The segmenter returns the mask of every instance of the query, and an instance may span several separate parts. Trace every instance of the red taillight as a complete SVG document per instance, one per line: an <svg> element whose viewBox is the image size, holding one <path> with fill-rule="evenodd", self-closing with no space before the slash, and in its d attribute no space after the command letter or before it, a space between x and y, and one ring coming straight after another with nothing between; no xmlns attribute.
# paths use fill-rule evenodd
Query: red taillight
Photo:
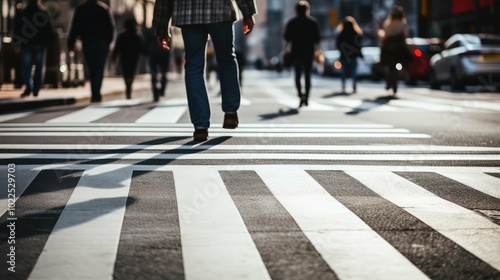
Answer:
<svg viewBox="0 0 500 280"><path fill-rule="evenodd" d="M413 52L416 57L421 57L423 55L421 50L419 49L414 49L414 51Z"/></svg>

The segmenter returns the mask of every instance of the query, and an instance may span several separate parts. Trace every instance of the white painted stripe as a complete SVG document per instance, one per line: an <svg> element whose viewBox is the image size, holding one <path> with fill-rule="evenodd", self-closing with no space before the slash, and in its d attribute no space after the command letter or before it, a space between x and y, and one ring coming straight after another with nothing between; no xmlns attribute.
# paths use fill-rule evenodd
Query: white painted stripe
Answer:
<svg viewBox="0 0 500 280"><path fill-rule="evenodd" d="M486 218L474 212L459 206L441 198L411 182L393 173L387 172L371 172L349 171L347 173L384 198L405 210L446 237L484 261L496 269L500 271L500 227Z"/></svg>
<svg viewBox="0 0 500 280"><path fill-rule="evenodd" d="M242 128L237 130L238 133L409 133L408 129L401 129L391 128L387 129L381 128L265 128L267 129L259 128ZM165 129L164 128L148 127L137 127L133 128L123 127L117 127L104 125L101 127L96 127L86 128L84 132L120 132L124 131L129 132L164 132L162 131L171 132L192 132L193 128L183 127L177 127ZM0 128L0 131L15 132L51 132L55 131L72 132L82 131L82 127L67 127L63 128L59 127L34 127L30 128ZM226 132L229 130L221 128L215 127L209 129L210 133L219 133Z"/></svg>
<svg viewBox="0 0 500 280"><path fill-rule="evenodd" d="M52 153L42 154L14 153L10 153L0 154L0 159L54 159L77 160L98 160L102 159L143 160L149 159L168 160L176 159L183 160L229 160L233 159L252 160L264 160L268 159L287 160L319 160L340 161L344 160L361 161L500 161L500 155L492 155L482 154L478 155L472 154L468 154L464 155L460 154L308 154L306 153L302 154L288 153L284 154L276 153L209 153L195 154L169 153L165 154L161 153L104 153L89 154L85 153L63 154Z"/></svg>
<svg viewBox="0 0 500 280"><path fill-rule="evenodd" d="M398 108L385 104L379 103L372 101L363 100L359 99L345 98L335 98L329 101L329 102L333 104L345 107L349 110L354 111L371 111L375 110L382 111L398 111Z"/></svg>
<svg viewBox="0 0 500 280"><path fill-rule="evenodd" d="M203 167L209 168L215 170L224 171L241 170L252 171L271 168L279 170L290 170L290 168L301 170L324 170L353 171L392 172L455 172L476 173L480 172L487 173L500 173L500 167L482 166L424 166L392 165L333 165L335 164L321 165L313 164L301 165L263 164L256 164L254 165L203 165ZM96 168L102 165L91 164L55 163L44 165L22 165L29 170L59 169L64 170L87 170ZM171 164L167 165L134 165L132 169L140 171L173 171L199 167L199 165L180 165ZM116 169L130 167L130 164L119 164L113 163L106 165Z"/></svg>
<svg viewBox="0 0 500 280"><path fill-rule="evenodd" d="M270 151L333 151L368 152L377 151L382 152L396 152L407 151L427 153L438 152L500 152L500 147L481 147L459 146L416 145L259 145L206 145L202 144L192 145L133 145L111 144L0 144L0 149L37 150L67 150L79 152L89 150L95 151L98 150L161 150L165 151L170 150L241 150Z"/></svg>
<svg viewBox="0 0 500 280"><path fill-rule="evenodd" d="M314 124L316 123L308 124L289 124L267 123L240 123L237 129L246 128L262 128L266 129L271 128L373 128L371 129L377 128L384 129L393 128L393 126L388 124L374 124L370 123L362 124L357 123L349 124ZM56 123L1 123L0 127L22 127L26 128L53 127L59 127L63 128L70 127L125 127L136 128L138 125L131 123L66 123L62 124ZM145 123L140 125L143 127L172 128L191 128L192 130L193 125L188 123L162 124L151 124ZM211 128L218 128L222 127L222 123L214 123Z"/></svg>
<svg viewBox="0 0 500 280"><path fill-rule="evenodd" d="M470 111L465 108L457 106L448 105L442 104L438 104L430 102L424 102L416 100L395 99L390 101L390 104L396 106L406 108L412 108L426 111L447 112L461 112Z"/></svg>
<svg viewBox="0 0 500 280"><path fill-rule="evenodd" d="M218 137L271 137L275 138L279 137L294 138L294 137L301 138L307 137L308 138L399 138L414 139L431 138L431 136L426 134L410 133L279 133L273 132L251 133L228 132L209 132L209 137L215 138ZM89 137L96 136L135 137L142 137L146 136L157 137L192 137L192 133L182 132L178 132L174 133L170 132L101 132L62 132L6 132L0 133L4 136L34 137L49 136L72 136L76 137L81 136Z"/></svg>
<svg viewBox="0 0 500 280"><path fill-rule="evenodd" d="M55 118L49 120L46 122L53 123L88 123L100 119L118 111L121 108L114 107L90 106L85 108L65 115Z"/></svg>
<svg viewBox="0 0 500 280"><path fill-rule="evenodd" d="M4 122L9 121L15 119L21 118L29 116L33 114L33 112L26 112L22 113L14 113L10 114L0 115L0 122Z"/></svg>
<svg viewBox="0 0 500 280"><path fill-rule="evenodd" d="M303 170L291 170L286 171L269 168L256 171L276 198L293 217L301 229L323 258L341 279L405 279L409 274L414 279L427 279L427 277L393 247L376 233L357 216L327 193L320 185Z"/></svg>
<svg viewBox="0 0 500 280"><path fill-rule="evenodd" d="M187 104L183 103L175 102L177 103L169 102L167 101L154 108L135 121L137 123L176 123L184 114L187 110Z"/></svg>
<svg viewBox="0 0 500 280"><path fill-rule="evenodd" d="M0 181L2 185L0 188L0 217L8 210L8 199L13 197L8 197L9 194L13 195L7 191L10 190L14 190L16 199L20 197L22 193L26 190L29 185L38 174L40 170L34 170L29 167L22 165L16 165L14 169L12 169L16 171L13 173L8 173L8 165L3 163L0 169ZM8 174L12 174L16 177L11 177L13 186L9 187Z"/></svg>
<svg viewBox="0 0 500 280"><path fill-rule="evenodd" d="M453 172L440 172L440 174L461 183L479 191L489 195L498 199L500 199L500 179L490 175L482 173L475 173Z"/></svg>
<svg viewBox="0 0 500 280"><path fill-rule="evenodd" d="M175 186L179 209L179 218L184 266L186 279L271 279L254 243L234 203L217 171L209 168L200 167L179 170L174 173Z"/></svg>
<svg viewBox="0 0 500 280"><path fill-rule="evenodd" d="M57 222L31 274L29 279L112 279L122 224L132 173L131 169L114 167L106 165L85 171Z"/></svg>

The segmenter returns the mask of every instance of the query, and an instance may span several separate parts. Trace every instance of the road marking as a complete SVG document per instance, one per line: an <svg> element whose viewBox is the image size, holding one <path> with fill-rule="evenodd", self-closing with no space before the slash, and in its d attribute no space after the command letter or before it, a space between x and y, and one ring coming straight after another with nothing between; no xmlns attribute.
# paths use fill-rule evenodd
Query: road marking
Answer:
<svg viewBox="0 0 500 280"><path fill-rule="evenodd" d="M0 188L0 217L8 210L8 202L9 204L8 195L8 189L14 189L15 191L16 199L20 197L39 173L39 170L32 170L23 165L16 165L15 169L15 173L9 173L7 169L8 168L7 164L2 164L2 167L0 169L0 181L5 186ZM16 177L10 179L14 179L14 188L8 188L8 174L12 174L16 176Z"/></svg>
<svg viewBox="0 0 500 280"><path fill-rule="evenodd" d="M185 170L179 170L174 173L175 186L179 208L179 217L183 255L186 279L270 279L268 272L252 239L218 172L208 168L200 167L195 169Z"/></svg>
<svg viewBox="0 0 500 280"><path fill-rule="evenodd" d="M494 223L474 212L459 206L441 198L413 183L391 172L371 172L347 171L346 173L356 179L369 188L387 200L404 209L411 214L457 244L498 270L500 270L500 253L498 242L500 239L500 227Z"/></svg>
<svg viewBox="0 0 500 280"><path fill-rule="evenodd" d="M259 175L273 194L291 215L322 257L341 279L403 279L410 275L415 279L428 279L425 275L392 246L383 239L358 217L326 192L312 177L304 171L284 171L270 168L266 170L257 170ZM361 263L364 269L359 269Z"/></svg>
<svg viewBox="0 0 500 280"><path fill-rule="evenodd" d="M29 279L112 279L114 266L131 179L132 172L130 168L120 168L107 165L85 171L57 222L31 274Z"/></svg>
<svg viewBox="0 0 500 280"><path fill-rule="evenodd" d="M500 161L500 155L494 155L482 154L478 155L472 154L315 154L303 153L305 154L289 153L284 154L276 153L221 153L211 154L207 153L199 154L171 153L165 153L159 152L157 153L104 153L94 154L80 153L64 154L48 153L40 154L18 153L4 153L0 155L0 159L50 159L83 160L102 160L106 159L123 160L144 160L148 159L165 160L231 160L235 159L242 160L264 160L268 159L285 160L317 160L340 161L348 160L357 161Z"/></svg>
<svg viewBox="0 0 500 280"><path fill-rule="evenodd" d="M124 107L133 106L145 101L141 99L129 100L122 100L120 99L101 103L102 104L97 105L92 105L84 108L62 116L52 119L46 121L46 123L89 123L96 120L103 118L124 108Z"/></svg>
<svg viewBox="0 0 500 280"><path fill-rule="evenodd" d="M34 114L32 113L34 112L26 112L24 113L15 113L3 115L0 115L0 122L4 122L15 119L26 117Z"/></svg>
<svg viewBox="0 0 500 280"><path fill-rule="evenodd" d="M500 152L500 147L482 147L460 146L417 145L259 145L207 145L203 144L189 145L133 145L111 144L0 144L0 149L31 150L60 150L77 151L79 152L89 150L93 151L100 150L117 150L116 152L120 152L119 150L133 150L137 151L144 150L160 150L164 151L177 150L235 150L274 151L338 151L361 152L359 153L376 151L383 152L403 152L401 151L412 152L430 153L441 152Z"/></svg>
<svg viewBox="0 0 500 280"><path fill-rule="evenodd" d="M292 165L272 164L255 164L251 165L202 165L204 167L220 171L246 170L254 171L271 168L279 170L310 170L327 171L331 170L342 171L383 172L456 172L476 173L478 172L489 173L500 173L500 167L482 166L431 166L417 165L413 166L401 165L348 165L336 164L321 165L313 164L309 165L301 164ZM35 165L29 164L23 165L28 170L62 169L63 170L87 170L96 168L102 166L102 164L56 163L52 164L41 164ZM168 165L133 165L134 171L174 171L200 167L200 165L180 165L170 164ZM130 164L121 164L111 163L105 165L115 169L130 167Z"/></svg>
<svg viewBox="0 0 500 280"><path fill-rule="evenodd" d="M439 172L439 174L454 180L472 188L496 198L500 200L500 179L490 175L482 173L473 174L460 172Z"/></svg>
<svg viewBox="0 0 500 280"><path fill-rule="evenodd" d="M187 105L187 101L183 100L169 100L162 103L155 107L134 122L138 123L176 123L188 109Z"/></svg>
<svg viewBox="0 0 500 280"><path fill-rule="evenodd" d="M86 123L94 121L100 119L120 110L116 107L97 107L91 106L80 110L46 121L52 123Z"/></svg>
<svg viewBox="0 0 500 280"><path fill-rule="evenodd" d="M318 123L310 124L306 123L302 124L294 124L258 123L240 123L237 129L244 128L261 128L265 129L282 128L326 128L324 129L333 128L377 128L384 129L393 128L393 126L389 124L380 124L368 123L362 124L358 123L348 124L316 124ZM98 128L107 127L124 127L137 128L137 125L133 123L66 123L62 124L52 123L1 123L0 127L16 128L21 127L30 127L34 128L45 127L60 127L64 128L71 127L100 127ZM140 125L143 127L172 128L192 128L194 125L187 123L165 124L151 124L145 123ZM222 127L222 123L215 123L211 125L214 128L218 128Z"/></svg>

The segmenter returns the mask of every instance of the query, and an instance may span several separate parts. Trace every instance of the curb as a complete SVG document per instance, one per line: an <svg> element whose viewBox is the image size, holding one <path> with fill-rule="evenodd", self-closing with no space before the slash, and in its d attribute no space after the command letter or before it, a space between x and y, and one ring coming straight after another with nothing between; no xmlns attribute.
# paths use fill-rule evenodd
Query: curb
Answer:
<svg viewBox="0 0 500 280"><path fill-rule="evenodd" d="M70 105L86 102L90 104L90 92L89 96L71 97L64 97L46 98L37 100L17 101L8 101L0 102L0 114L11 113L16 111L20 111L32 109L37 109L47 107L55 106ZM124 90L116 90L106 93L102 94L104 100L109 97L116 97L125 94ZM145 87L143 88L138 88L133 90L143 90L148 89Z"/></svg>

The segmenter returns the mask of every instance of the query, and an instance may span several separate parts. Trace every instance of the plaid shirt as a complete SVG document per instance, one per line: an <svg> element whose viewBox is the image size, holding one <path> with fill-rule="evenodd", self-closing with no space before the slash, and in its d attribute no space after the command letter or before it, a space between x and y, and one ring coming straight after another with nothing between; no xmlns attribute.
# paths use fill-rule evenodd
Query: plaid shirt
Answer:
<svg viewBox="0 0 500 280"><path fill-rule="evenodd" d="M197 24L205 24L226 21L234 21L237 19L234 1L241 12L244 18L251 17L257 13L256 6L254 0L156 0L154 11L153 25L157 35L165 36L168 32L168 27L170 19L172 19L172 25L179 26Z"/></svg>

